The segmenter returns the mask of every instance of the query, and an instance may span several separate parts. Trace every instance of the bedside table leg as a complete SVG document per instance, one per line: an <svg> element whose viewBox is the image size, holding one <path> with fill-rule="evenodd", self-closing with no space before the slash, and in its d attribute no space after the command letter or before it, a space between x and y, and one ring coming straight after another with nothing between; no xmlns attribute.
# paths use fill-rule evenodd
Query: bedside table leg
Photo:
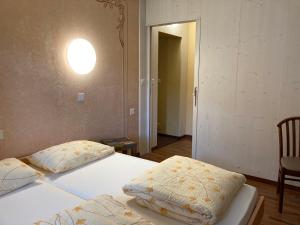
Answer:
<svg viewBox="0 0 300 225"><path fill-rule="evenodd" d="M131 151L131 155L137 157L141 156L140 155L138 151L137 150L137 146L136 146L132 148Z"/></svg>

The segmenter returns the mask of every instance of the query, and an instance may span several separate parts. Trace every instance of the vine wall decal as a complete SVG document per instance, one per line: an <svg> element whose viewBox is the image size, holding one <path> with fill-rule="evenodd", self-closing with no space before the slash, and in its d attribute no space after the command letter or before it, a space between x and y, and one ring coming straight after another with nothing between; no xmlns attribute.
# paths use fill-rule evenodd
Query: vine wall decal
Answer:
<svg viewBox="0 0 300 225"><path fill-rule="evenodd" d="M95 0L99 3L102 3L105 8L116 9L118 9L119 13L117 29L119 33L119 39L121 46L123 50L122 59L122 66L123 86L123 109L124 131L124 136L126 137L128 136L127 123L127 101L128 79L128 48L127 44L128 38L128 7L127 0ZM127 24L126 29L125 28L126 22ZM126 34L124 31L126 30Z"/></svg>
<svg viewBox="0 0 300 225"><path fill-rule="evenodd" d="M125 12L125 7L126 9L125 2L126 4L125 0L95 0L98 2L103 4L106 9L107 7L112 8L110 9L117 8L119 11L119 17L118 19L119 23L117 27L117 28L119 32L119 37L122 48L124 48L124 27L126 19ZM124 3L122 2L124 1Z"/></svg>

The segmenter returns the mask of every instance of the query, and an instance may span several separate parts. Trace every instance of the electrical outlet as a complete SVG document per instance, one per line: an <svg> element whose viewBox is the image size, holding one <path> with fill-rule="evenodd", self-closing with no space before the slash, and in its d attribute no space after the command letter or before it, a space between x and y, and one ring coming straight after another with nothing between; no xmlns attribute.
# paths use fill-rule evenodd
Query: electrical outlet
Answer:
<svg viewBox="0 0 300 225"><path fill-rule="evenodd" d="M2 130L0 130L0 140L4 140L4 131Z"/></svg>

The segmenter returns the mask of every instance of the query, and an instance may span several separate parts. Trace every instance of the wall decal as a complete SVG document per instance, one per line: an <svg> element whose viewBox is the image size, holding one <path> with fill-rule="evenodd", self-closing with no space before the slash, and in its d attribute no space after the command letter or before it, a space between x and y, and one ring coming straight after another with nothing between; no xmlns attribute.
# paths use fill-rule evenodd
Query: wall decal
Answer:
<svg viewBox="0 0 300 225"><path fill-rule="evenodd" d="M127 44L128 38L128 5L126 0L96 0L97 2L102 3L105 8L116 9L120 10L119 11L119 15L117 29L119 32L119 38L123 51L123 57L122 61L123 63L122 67L123 79L123 109L124 129L124 135L126 138L128 134L127 125L127 100L128 80L128 76L127 78L128 70L128 48ZM126 30L126 34L124 33L125 29ZM126 25L126 29L125 28Z"/></svg>
<svg viewBox="0 0 300 225"><path fill-rule="evenodd" d="M107 7L112 8L110 9L117 8L119 11L119 17L118 19L119 23L117 27L117 28L119 31L119 37L121 45L124 49L124 29L125 21L127 21L125 17L125 11L126 5L125 7L126 1L124 0L124 2L123 4L123 0L96 0L97 2L102 3L106 9Z"/></svg>

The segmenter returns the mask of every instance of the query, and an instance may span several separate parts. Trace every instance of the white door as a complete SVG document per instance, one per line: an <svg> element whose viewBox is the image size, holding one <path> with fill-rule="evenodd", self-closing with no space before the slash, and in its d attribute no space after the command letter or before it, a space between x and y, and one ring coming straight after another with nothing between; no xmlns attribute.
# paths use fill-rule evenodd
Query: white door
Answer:
<svg viewBox="0 0 300 225"><path fill-rule="evenodd" d="M150 129L150 150L157 145L157 117L158 95L158 62L159 56L158 58L159 53L158 48L158 32L150 32L150 45L150 49L148 49L150 54L149 66L150 70L150 121L149 125ZM197 143L197 126L198 120L197 122L198 102L198 82L199 72L200 62L199 64L200 56L200 20L196 20L196 35L195 58L194 81L193 112L193 130L192 134L193 138L193 145L192 156L194 159L196 155Z"/></svg>
<svg viewBox="0 0 300 225"><path fill-rule="evenodd" d="M200 66L200 40L201 42L200 33L201 29L200 24L200 18L196 23L196 33L195 52L195 59L194 78L194 90L193 117L193 132L192 137L193 135L192 152L192 158L196 159L198 147L197 141L198 139L198 133L197 131L201 121L198 120L198 114L201 109L199 109L198 99L199 87Z"/></svg>

